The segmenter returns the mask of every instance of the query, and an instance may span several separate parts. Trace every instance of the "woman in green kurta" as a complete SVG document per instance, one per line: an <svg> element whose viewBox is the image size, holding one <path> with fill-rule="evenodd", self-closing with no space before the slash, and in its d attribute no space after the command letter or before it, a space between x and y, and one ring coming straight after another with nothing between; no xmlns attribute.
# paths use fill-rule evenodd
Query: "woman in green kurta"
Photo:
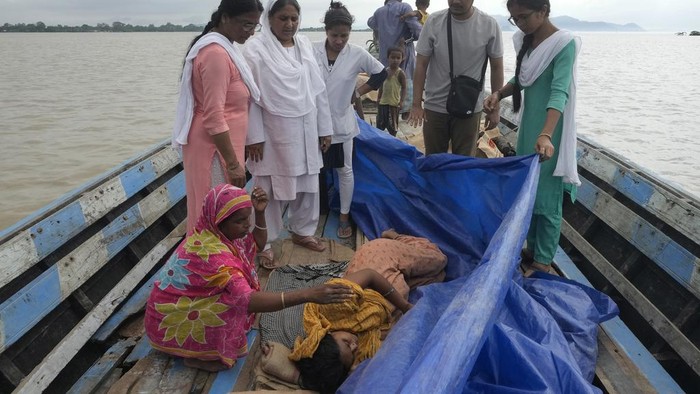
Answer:
<svg viewBox="0 0 700 394"><path fill-rule="evenodd" d="M507 6L511 16L508 20L520 29L513 38L517 54L516 75L506 85L486 98L484 105L486 111L498 111L500 99L512 95L514 112L522 112L516 151L519 155L538 153L541 163L539 180L532 219L527 237L526 257L533 259L530 268L534 270L548 271L558 245L562 215L563 194L566 187L575 197L575 189L580 183L576 170L576 158L575 153L576 137L575 116L576 57L580 47L580 40L569 32L557 29L549 20L550 4L548 0L507 0Z"/></svg>

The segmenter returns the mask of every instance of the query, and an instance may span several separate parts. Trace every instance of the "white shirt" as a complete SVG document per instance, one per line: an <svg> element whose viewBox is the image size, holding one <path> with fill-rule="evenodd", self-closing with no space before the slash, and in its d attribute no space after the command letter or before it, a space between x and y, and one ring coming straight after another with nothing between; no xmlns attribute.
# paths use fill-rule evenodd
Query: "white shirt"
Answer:
<svg viewBox="0 0 700 394"><path fill-rule="evenodd" d="M313 51L319 67L321 75L325 82L333 125L333 133L332 143L342 143L350 140L360 133L351 100L355 90L358 73L364 72L370 75L379 73L384 69L383 65L362 47L348 43L339 54L333 66L329 67L325 41L313 43Z"/></svg>

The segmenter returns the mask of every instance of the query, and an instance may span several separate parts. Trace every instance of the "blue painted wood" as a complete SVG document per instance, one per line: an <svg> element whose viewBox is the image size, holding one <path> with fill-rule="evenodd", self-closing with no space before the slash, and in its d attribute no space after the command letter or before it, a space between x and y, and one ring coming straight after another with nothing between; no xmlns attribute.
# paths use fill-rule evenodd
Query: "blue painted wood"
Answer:
<svg viewBox="0 0 700 394"><path fill-rule="evenodd" d="M145 230L145 222L142 217L138 206L133 206L122 214L119 218L115 219L102 231L109 254L109 259L113 257ZM172 207L185 197L184 174L182 171L181 173L167 181L165 185L168 191L169 202L168 208Z"/></svg>
<svg viewBox="0 0 700 394"><path fill-rule="evenodd" d="M624 228L634 228L631 234L626 234L617 229L618 233L624 237L684 287L695 294L699 291L694 285L692 277L697 259L698 258L675 242L654 226L630 211L632 223L624 223ZM597 213L597 207L609 203L597 201L607 195L583 178L582 183L578 190L577 200L589 210ZM609 223L612 218L600 217L604 222ZM619 218L624 218L621 213Z"/></svg>
<svg viewBox="0 0 700 394"><path fill-rule="evenodd" d="M158 272L148 279L145 284L138 289L116 312L109 317L95 333L91 339L92 341L101 342L106 341L117 328L127 319L142 310L147 301L159 272Z"/></svg>
<svg viewBox="0 0 700 394"><path fill-rule="evenodd" d="M117 364L123 359L124 355L129 349L135 345L135 341L131 339L125 339L117 342L94 364L89 368L71 388L67 394L73 394L92 393L114 369Z"/></svg>
<svg viewBox="0 0 700 394"><path fill-rule="evenodd" d="M79 200L74 202L37 224L31 227L30 231L39 259L44 258L56 250L68 240L87 227L85 218Z"/></svg>
<svg viewBox="0 0 700 394"><path fill-rule="evenodd" d="M57 268L53 266L38 277L29 285L8 299L0 305L0 352L5 350L19 339L32 327L38 323L43 317L60 304L62 298L60 280Z"/></svg>
<svg viewBox="0 0 700 394"><path fill-rule="evenodd" d="M601 324L603 328L612 340L640 370L649 381L650 384L660 393L682 393L684 392L652 355L622 321L618 316L616 318ZM556 264L566 277L588 286L593 287L592 285L571 260L567 254L559 247L555 255L554 260Z"/></svg>
<svg viewBox="0 0 700 394"><path fill-rule="evenodd" d="M612 186L614 187L636 203L645 207L649 202L655 191L655 187L649 182L635 174L622 170L618 168L613 179Z"/></svg>
<svg viewBox="0 0 700 394"><path fill-rule="evenodd" d="M134 195L145 187L158 177L151 161L147 160L131 168L120 175L120 179L122 186L127 198Z"/></svg>
<svg viewBox="0 0 700 394"><path fill-rule="evenodd" d="M180 201L186 194L186 189L185 176L184 171L182 171L174 176L168 184L168 188L167 189L169 196L170 201L175 203Z"/></svg>
<svg viewBox="0 0 700 394"><path fill-rule="evenodd" d="M640 248L644 253L660 265L679 282L688 284L691 287L692 276L695 266L696 257L679 245L668 238L660 231L650 225L641 225L633 235L631 240L633 244Z"/></svg>
<svg viewBox="0 0 700 394"><path fill-rule="evenodd" d="M144 358L149 355L153 351L155 351L150 344L148 337L145 334L137 343L131 352L123 362L128 365L133 365L139 360Z"/></svg>
<svg viewBox="0 0 700 394"><path fill-rule="evenodd" d="M56 266L52 266L45 272L30 283L0 306L0 327L3 327L3 332L0 337L0 352L15 342L64 300L61 289L61 280ZM102 232L110 259L114 256L145 230L138 207L134 206L122 215L120 219L112 221ZM180 190L178 183L183 179L179 177L173 177L166 183L167 187L173 186L174 190ZM171 200L168 208L172 207L177 201ZM180 198L184 198L184 187L183 194ZM175 194L172 198L178 198ZM89 278L81 278L86 281Z"/></svg>
<svg viewBox="0 0 700 394"><path fill-rule="evenodd" d="M233 389L241 372L242 368L245 363L246 358L240 358L231 369L224 371L218 372L216 377L209 391L209 394L225 394L230 393ZM258 334L258 329L253 329L248 332L247 337L249 347L253 345L254 341Z"/></svg>
<svg viewBox="0 0 700 394"><path fill-rule="evenodd" d="M108 252L108 258L111 259L117 255L122 250L145 229L145 224L138 206L133 206L110 222L102 231L106 248Z"/></svg>
<svg viewBox="0 0 700 394"><path fill-rule="evenodd" d="M83 194L108 180L123 170L123 167L133 162L147 159L154 154L170 144L170 137L162 142L155 145L143 153L141 153L125 161L119 166L112 170L95 177L89 180L75 189L65 194L11 226L0 232L0 240L4 239L12 235L16 232L36 222L41 221L44 216L57 209L59 209L70 201L76 200Z"/></svg>

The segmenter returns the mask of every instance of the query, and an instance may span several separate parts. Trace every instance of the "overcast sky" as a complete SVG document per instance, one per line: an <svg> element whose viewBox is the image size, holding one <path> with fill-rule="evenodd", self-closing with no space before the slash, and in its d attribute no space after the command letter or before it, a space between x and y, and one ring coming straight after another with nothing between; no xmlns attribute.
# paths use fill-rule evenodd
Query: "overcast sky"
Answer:
<svg viewBox="0 0 700 394"><path fill-rule="evenodd" d="M75 25L119 22L143 25L151 24L160 25L169 22L176 24L204 24L218 5L219 0L0 0L0 24L33 23L41 21L48 25ZM566 15L586 21L603 21L621 24L636 23L646 30L679 31L700 30L700 5L698 0L552 0L552 16ZM368 17L383 4L383 0L346 0L345 3L356 18L355 28L364 28ZM302 27L321 26L320 20L329 2L325 0L299 0L302 8ZM475 0L476 7L495 15L508 15L504 0ZM429 12L447 8L447 0L432 0ZM410 0L409 5L414 6L414 2ZM264 6L268 0L262 0Z"/></svg>

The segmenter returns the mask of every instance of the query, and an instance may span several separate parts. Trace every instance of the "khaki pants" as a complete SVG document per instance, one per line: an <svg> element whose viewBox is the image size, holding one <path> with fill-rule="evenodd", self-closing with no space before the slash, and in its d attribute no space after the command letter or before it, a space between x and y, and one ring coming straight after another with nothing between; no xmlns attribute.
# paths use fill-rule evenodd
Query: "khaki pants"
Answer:
<svg viewBox="0 0 700 394"><path fill-rule="evenodd" d="M451 141L452 153L467 156L475 156L477 145L478 131L482 112L477 112L471 117L466 119L456 118L449 115L429 110L425 110L425 120L423 128L423 135L425 146L425 154L443 153L447 153Z"/></svg>

